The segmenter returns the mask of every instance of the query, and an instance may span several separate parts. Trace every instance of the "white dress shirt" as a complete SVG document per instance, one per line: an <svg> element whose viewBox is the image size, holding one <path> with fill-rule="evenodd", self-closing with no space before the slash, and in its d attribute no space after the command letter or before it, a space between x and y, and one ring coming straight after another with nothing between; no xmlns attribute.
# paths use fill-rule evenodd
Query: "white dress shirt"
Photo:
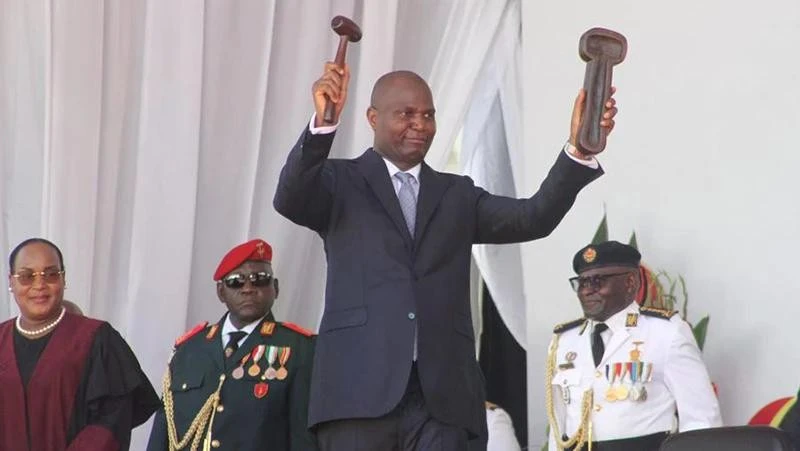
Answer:
<svg viewBox="0 0 800 451"><path fill-rule="evenodd" d="M223 349L228 346L228 341L230 338L229 333L232 332L241 331L246 332L246 335L239 340L238 346L241 346L264 317L260 318L257 320L244 326L240 329L237 329L232 323L230 319L230 314L228 313L223 324L221 334L221 338Z"/></svg>

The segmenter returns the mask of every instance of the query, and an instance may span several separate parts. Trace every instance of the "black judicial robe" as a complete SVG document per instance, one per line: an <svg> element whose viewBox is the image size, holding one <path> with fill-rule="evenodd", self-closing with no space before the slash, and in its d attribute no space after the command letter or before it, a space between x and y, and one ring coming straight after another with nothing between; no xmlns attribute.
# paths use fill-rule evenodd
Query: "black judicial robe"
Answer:
<svg viewBox="0 0 800 451"><path fill-rule="evenodd" d="M66 313L63 319L46 337L30 341L16 331L13 319L0 324L0 451L107 451L128 450L131 430L146 421L160 404L159 398L124 339L106 322ZM29 362L33 358L35 362L24 385L18 362ZM39 340L47 341L38 345L28 346Z"/></svg>

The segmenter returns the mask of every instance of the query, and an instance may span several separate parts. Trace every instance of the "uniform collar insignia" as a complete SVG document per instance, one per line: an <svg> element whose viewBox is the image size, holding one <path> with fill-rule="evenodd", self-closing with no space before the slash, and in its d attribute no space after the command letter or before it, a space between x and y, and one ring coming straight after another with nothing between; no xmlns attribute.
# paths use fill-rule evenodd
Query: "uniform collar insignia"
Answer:
<svg viewBox="0 0 800 451"><path fill-rule="evenodd" d="M217 324L213 324L215 325L212 325L208 332L207 331L206 338L208 340L213 340L216 335L219 329L219 325Z"/></svg>
<svg viewBox="0 0 800 451"><path fill-rule="evenodd" d="M260 334L263 336L271 336L274 332L275 327L275 323L273 322L264 322L261 327L260 330Z"/></svg>

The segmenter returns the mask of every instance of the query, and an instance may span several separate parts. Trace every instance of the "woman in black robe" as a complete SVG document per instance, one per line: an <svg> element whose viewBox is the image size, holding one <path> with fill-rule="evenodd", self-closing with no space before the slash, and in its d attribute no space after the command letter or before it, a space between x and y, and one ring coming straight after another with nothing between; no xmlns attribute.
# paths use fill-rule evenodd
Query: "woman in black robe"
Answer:
<svg viewBox="0 0 800 451"><path fill-rule="evenodd" d="M21 243L10 253L8 282L20 311L19 317L0 324L0 451L125 451L129 449L131 430L146 421L160 405L159 398L128 345L115 329L107 323L67 312L63 305L65 274L62 254L54 244L44 239L34 238Z"/></svg>

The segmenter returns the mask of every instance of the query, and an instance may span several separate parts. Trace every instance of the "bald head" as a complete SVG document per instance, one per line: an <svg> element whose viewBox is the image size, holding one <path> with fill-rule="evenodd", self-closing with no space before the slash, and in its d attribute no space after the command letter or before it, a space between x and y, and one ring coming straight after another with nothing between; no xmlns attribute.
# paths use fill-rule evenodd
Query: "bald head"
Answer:
<svg viewBox="0 0 800 451"><path fill-rule="evenodd" d="M431 90L425 80L412 71L396 71L385 74L376 81L371 96L371 105L367 111L367 118L374 132L374 150L402 170L406 171L422 162L431 144L436 132L435 112Z"/></svg>
<svg viewBox="0 0 800 451"><path fill-rule="evenodd" d="M380 77L374 85L371 96L370 104L375 107L379 107L382 102L387 96L388 92L398 88L415 86L419 88L424 88L430 95L430 89L426 81L417 74L411 71L404 70L400 70L387 73Z"/></svg>

